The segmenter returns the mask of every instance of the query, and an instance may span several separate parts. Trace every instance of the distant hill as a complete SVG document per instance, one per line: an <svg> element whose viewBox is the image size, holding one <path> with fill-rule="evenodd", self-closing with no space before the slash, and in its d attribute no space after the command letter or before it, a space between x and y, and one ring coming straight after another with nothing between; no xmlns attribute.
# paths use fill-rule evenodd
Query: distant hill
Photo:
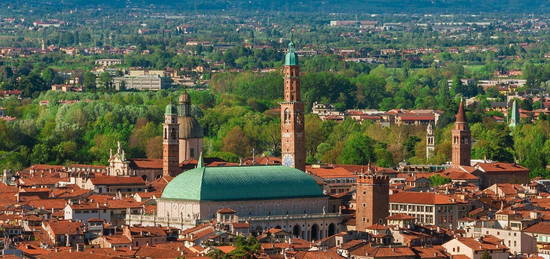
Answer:
<svg viewBox="0 0 550 259"><path fill-rule="evenodd" d="M37 6L42 5L65 8L101 6L114 8L127 7L152 7L176 9L181 11L204 10L226 10L231 9L250 10L306 12L311 11L338 12L405 12L409 13L430 12L486 12L537 13L550 11L550 0L350 0L346 1L340 0L303 0L299 1L283 0L59 0L14 0L15 5L32 5ZM2 2L7 0L0 0Z"/></svg>

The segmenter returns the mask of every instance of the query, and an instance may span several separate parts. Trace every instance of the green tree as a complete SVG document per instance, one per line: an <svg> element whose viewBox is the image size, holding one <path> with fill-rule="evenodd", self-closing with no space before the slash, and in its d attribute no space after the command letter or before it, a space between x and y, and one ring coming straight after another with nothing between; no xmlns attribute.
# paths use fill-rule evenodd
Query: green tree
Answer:
<svg viewBox="0 0 550 259"><path fill-rule="evenodd" d="M451 182L451 179L444 177L438 174L436 174L429 177L430 183L431 186L435 187L443 185Z"/></svg>
<svg viewBox="0 0 550 259"><path fill-rule="evenodd" d="M94 73L90 72L85 72L83 75L83 85L84 89L88 91L91 90L95 90L96 88L96 76Z"/></svg>
<svg viewBox="0 0 550 259"><path fill-rule="evenodd" d="M374 141L370 138L360 133L354 133L347 139L345 144L339 157L338 158L338 162L344 164L349 164L364 165L370 162L375 162L376 157L374 151Z"/></svg>
<svg viewBox="0 0 550 259"><path fill-rule="evenodd" d="M235 258L250 259L257 258L259 252L261 247L259 241L258 243L257 239L250 235L247 239L241 236L237 236L234 246L237 248L228 254L231 258Z"/></svg>
<svg viewBox="0 0 550 259"><path fill-rule="evenodd" d="M110 73L106 72L104 72L99 75L99 86L100 86L105 89L111 89L113 85L113 79Z"/></svg>

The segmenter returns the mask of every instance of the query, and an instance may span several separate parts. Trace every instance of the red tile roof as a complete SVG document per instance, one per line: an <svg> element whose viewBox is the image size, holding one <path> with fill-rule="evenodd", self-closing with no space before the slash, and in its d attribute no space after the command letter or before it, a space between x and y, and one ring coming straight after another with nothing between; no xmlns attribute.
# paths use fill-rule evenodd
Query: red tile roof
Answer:
<svg viewBox="0 0 550 259"><path fill-rule="evenodd" d="M28 202L27 204L35 208L42 208L46 210L50 210L52 209L59 210L63 209L66 205L67 201L63 199L41 199L37 200L33 200Z"/></svg>
<svg viewBox="0 0 550 259"><path fill-rule="evenodd" d="M440 173L441 176L448 178L452 180L479 180L479 178L478 177L459 168L452 167L447 169Z"/></svg>
<svg viewBox="0 0 550 259"><path fill-rule="evenodd" d="M110 236L105 236L106 241L107 241L112 244L130 244L133 242L127 237L123 235L112 235Z"/></svg>
<svg viewBox="0 0 550 259"><path fill-rule="evenodd" d="M306 171L316 176L324 179L337 178L356 178L357 176L350 171L342 167L337 167L315 168L311 166L307 166Z"/></svg>
<svg viewBox="0 0 550 259"><path fill-rule="evenodd" d="M390 229L387 226L378 224L374 224L370 226L365 229L374 230L385 230Z"/></svg>
<svg viewBox="0 0 550 259"><path fill-rule="evenodd" d="M130 161L130 166L133 168L155 169L162 169L162 159L129 159Z"/></svg>
<svg viewBox="0 0 550 259"><path fill-rule="evenodd" d="M526 168L521 166L514 163L495 162L493 163L477 163L475 167L487 173L509 172L519 172L528 173L529 169Z"/></svg>
<svg viewBox="0 0 550 259"><path fill-rule="evenodd" d="M446 195L429 192L399 192L390 196L390 203L400 203L423 204L438 205L451 204L455 204L460 202L450 196Z"/></svg>
<svg viewBox="0 0 550 259"><path fill-rule="evenodd" d="M384 257L415 257L416 255L413 250L407 247L397 247L393 248L387 247L376 247L364 246L354 250L350 254L357 256L365 256L377 258Z"/></svg>
<svg viewBox="0 0 550 259"><path fill-rule="evenodd" d="M550 234L550 222L540 222L524 229L524 232L532 233L545 234Z"/></svg>
<svg viewBox="0 0 550 259"><path fill-rule="evenodd" d="M338 254L334 251L330 250L326 251L301 251L297 252L294 256L295 259L336 259L345 258Z"/></svg>
<svg viewBox="0 0 550 259"><path fill-rule="evenodd" d="M46 224L52 229L53 233L57 235L64 234L68 234L73 235L82 233L82 226L83 226L81 222L76 222L68 220L64 220L60 221L53 220L45 223Z"/></svg>
<svg viewBox="0 0 550 259"><path fill-rule="evenodd" d="M237 248L233 246L215 246L215 248L221 251L225 254L227 254L231 252Z"/></svg>
<svg viewBox="0 0 550 259"><path fill-rule="evenodd" d="M145 181L140 177L128 177L108 176L97 176L93 178L91 178L91 180L92 184L97 185L145 185Z"/></svg>
<svg viewBox="0 0 550 259"><path fill-rule="evenodd" d="M459 240L458 241L475 251L494 250L505 250L509 249L505 246L503 245L497 245L486 242L481 242L473 238L470 238L460 237L455 239Z"/></svg>

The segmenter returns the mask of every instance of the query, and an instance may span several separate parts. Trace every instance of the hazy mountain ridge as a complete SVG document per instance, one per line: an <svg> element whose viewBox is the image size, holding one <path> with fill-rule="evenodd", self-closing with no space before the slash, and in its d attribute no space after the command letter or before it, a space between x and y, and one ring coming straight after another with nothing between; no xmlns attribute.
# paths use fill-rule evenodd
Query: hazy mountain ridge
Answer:
<svg viewBox="0 0 550 259"><path fill-rule="evenodd" d="M64 8L87 7L106 7L119 8L124 7L171 8L183 11L202 10L225 10L230 9L253 10L284 11L300 12L307 11L342 12L424 12L436 11L441 12L516 12L521 13L550 11L550 0L506 0L502 1L494 0L372 0L350 0L344 2L340 0L306 0L298 1L282 0L278 1L272 0L150 0L66 0L58 1L26 0L17 0L11 3L15 8L25 5L59 7Z"/></svg>

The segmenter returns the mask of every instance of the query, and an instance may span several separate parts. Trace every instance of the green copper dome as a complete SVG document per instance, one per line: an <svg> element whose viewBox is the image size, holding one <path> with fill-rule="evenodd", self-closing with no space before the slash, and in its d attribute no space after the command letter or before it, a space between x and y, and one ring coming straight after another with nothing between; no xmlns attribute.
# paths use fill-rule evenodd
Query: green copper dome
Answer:
<svg viewBox="0 0 550 259"><path fill-rule="evenodd" d="M168 199L198 200L207 201L246 200L269 199L296 198L301 197L318 197L323 195L321 187L315 181L311 176L297 169L281 166L243 166L239 167L198 167L180 174L169 183L164 190L161 197Z"/></svg>
<svg viewBox="0 0 550 259"><path fill-rule="evenodd" d="M177 110L176 106L175 106L171 104L170 104L166 106L165 111L165 115L178 115Z"/></svg>
<svg viewBox="0 0 550 259"><path fill-rule="evenodd" d="M288 66L297 66L298 64L298 56L295 52L294 45L291 41L289 44L288 52L285 57L285 65Z"/></svg>

